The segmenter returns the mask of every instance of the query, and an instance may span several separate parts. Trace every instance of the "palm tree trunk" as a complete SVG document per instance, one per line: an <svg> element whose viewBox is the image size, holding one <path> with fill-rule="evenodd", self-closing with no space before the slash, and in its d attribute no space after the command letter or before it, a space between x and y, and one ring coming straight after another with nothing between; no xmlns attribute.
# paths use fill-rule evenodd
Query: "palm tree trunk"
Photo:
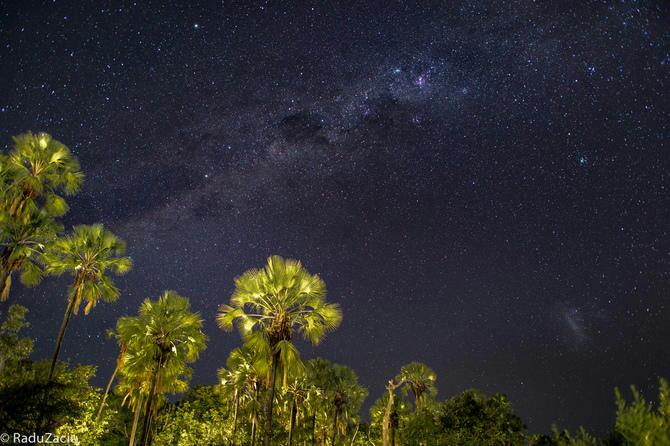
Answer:
<svg viewBox="0 0 670 446"><path fill-rule="evenodd" d="M254 405L252 416L252 421L251 442L251 446L255 445L257 426L257 415L256 410ZM257 380L254 384L254 402L258 401L260 390L260 385Z"/></svg>
<svg viewBox="0 0 670 446"><path fill-rule="evenodd" d="M395 395L392 389L388 387L388 397L382 424L382 446L390 446L391 438L390 440L391 428L391 419L392 411L394 403L394 397Z"/></svg>
<svg viewBox="0 0 670 446"><path fill-rule="evenodd" d="M336 407L335 410L333 420L333 428L331 440L331 446L335 446L336 437L337 431L337 423L339 412L339 407Z"/></svg>
<svg viewBox="0 0 670 446"><path fill-rule="evenodd" d="M292 401L291 414L289 432L288 446L291 446L293 437L296 419L297 409L296 405L295 400Z"/></svg>
<svg viewBox="0 0 670 446"><path fill-rule="evenodd" d="M142 399L140 395L135 407L133 423L130 437L129 446L135 446L135 438L137 430L141 409L143 404Z"/></svg>
<svg viewBox="0 0 670 446"><path fill-rule="evenodd" d="M17 270L21 260L17 259L10 261L10 258L17 248L16 246L12 248L5 246L0 257L0 301L4 301L8 298L12 283L12 274ZM25 259L25 255L20 257Z"/></svg>
<svg viewBox="0 0 670 446"><path fill-rule="evenodd" d="M42 405L36 426L38 430L41 429L44 418L45 411L48 403L50 387L49 385L52 381L58 357L67 326L72 314L75 302L80 298L81 292L81 282L78 277L75 281L75 293L68 300L68 305L61 325L56 343L55 350L53 355L47 380L47 385L44 390Z"/></svg>
<svg viewBox="0 0 670 446"><path fill-rule="evenodd" d="M238 421L239 401L239 394L237 389L235 389L235 398L234 415L234 419L233 440L233 445L234 443L234 438L236 433Z"/></svg>
<svg viewBox="0 0 670 446"><path fill-rule="evenodd" d="M119 370L119 363L117 360L117 364L114 370L106 387L100 406L95 419L96 425L102 414L103 409L110 390L114 380Z"/></svg>
<svg viewBox="0 0 670 446"><path fill-rule="evenodd" d="M68 304L60 329L56 344L55 350L53 354L51 363L47 382L51 382L52 380L56 364L60 351L62 344L63 339L73 310L75 301L79 298L81 288L82 287L78 286L75 293L70 297Z"/></svg>
<svg viewBox="0 0 670 446"><path fill-rule="evenodd" d="M316 411L314 411L311 418L312 420L312 428L311 426L312 433L311 437L312 441L312 446L315 446L316 442L316 429L315 431L316 423Z"/></svg>
<svg viewBox="0 0 670 446"><path fill-rule="evenodd" d="M153 406L153 403L155 392L158 374L162 363L162 356L156 364L152 376L150 390L147 401L147 405L144 416L142 436L140 442L141 446L148 446L149 442L150 432L150 424Z"/></svg>
<svg viewBox="0 0 670 446"><path fill-rule="evenodd" d="M264 433L263 446L270 446L272 434L272 426L273 404L275 388L276 377L279 360L279 353L278 351L272 354L272 361L269 386L267 393L267 398L265 408Z"/></svg>
<svg viewBox="0 0 670 446"><path fill-rule="evenodd" d="M11 273L8 267L6 269L4 266L4 262L0 263L3 265L2 269L0 272L0 301L5 301L8 297L11 284Z"/></svg>

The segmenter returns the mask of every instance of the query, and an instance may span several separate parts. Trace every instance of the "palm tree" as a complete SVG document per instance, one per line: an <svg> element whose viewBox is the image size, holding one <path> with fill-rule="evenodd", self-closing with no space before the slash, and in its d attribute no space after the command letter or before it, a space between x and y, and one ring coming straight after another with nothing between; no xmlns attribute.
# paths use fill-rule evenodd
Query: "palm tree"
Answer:
<svg viewBox="0 0 670 446"><path fill-rule="evenodd" d="M58 217L64 215L68 209L66 202L59 194L71 195L79 191L84 178L77 160L66 146L46 133L35 134L28 132L23 134L13 137L14 144L13 148L3 161L0 177L2 192L0 203L0 212L6 212L11 216L21 216L25 221L40 208L44 209L52 216Z"/></svg>
<svg viewBox="0 0 670 446"><path fill-rule="evenodd" d="M42 271L39 264L42 251L47 244L51 242L62 229L58 223L44 211L40 212L25 223L12 218L6 218L0 222L0 302L7 299L11 288L13 272L21 272L20 279L25 286L34 286L42 280Z"/></svg>
<svg viewBox="0 0 670 446"><path fill-rule="evenodd" d="M124 406L127 401L129 409L132 409L133 415L133 421L130 434L129 442L129 446L136 446L136 437L139 420L144 403L144 394L142 391L142 381L140 381L135 377L129 377L125 374L123 369L121 369L121 378L115 389L115 392L124 396L121 402L121 406Z"/></svg>
<svg viewBox="0 0 670 446"><path fill-rule="evenodd" d="M310 417L310 431L311 445L314 446L316 443L316 425L318 413L324 409L324 405L322 396L323 392L320 388L314 385L308 378L310 385L307 390L306 396L302 404L302 407L305 414L304 418Z"/></svg>
<svg viewBox="0 0 670 446"><path fill-rule="evenodd" d="M394 424L395 391L404 386L407 386L415 399L416 407L416 412L420 409L426 395L434 395L436 392L434 385L436 378L435 372L425 364L414 362L402 367L399 375L393 379L389 380L386 386L387 394L386 406L383 418L382 427L383 446L389 446L394 440L393 432Z"/></svg>
<svg viewBox="0 0 670 446"><path fill-rule="evenodd" d="M395 438L394 431L397 424L397 418L395 410L395 391L404 385L405 381L401 377L395 379L389 380L386 386L387 394L386 405L383 417L382 426L382 446L390 446L392 441L394 443Z"/></svg>
<svg viewBox="0 0 670 446"><path fill-rule="evenodd" d="M87 226L83 225L75 227L71 235L57 240L47 247L43 256L46 274L59 276L67 272L73 276L73 284L69 287L68 298L68 303L58 336L51 364L48 381L51 381L66 329L72 314L78 314L79 307L83 300L87 302L84 313L88 314L97 303L98 299L109 302L116 300L119 295L119 291L109 276L108 271L121 276L130 270L132 265L130 258L121 256L125 250L125 244L111 232L104 229L101 224Z"/></svg>
<svg viewBox="0 0 670 446"><path fill-rule="evenodd" d="M434 397L438 391L434 386L436 379L436 374L430 367L425 364L417 362L413 362L402 367L400 374L406 385L405 387L414 398L415 402L415 412L421 410L427 396Z"/></svg>
<svg viewBox="0 0 670 446"><path fill-rule="evenodd" d="M308 396L309 386L305 376L301 375L294 378L285 388L285 394L288 398L290 402L290 412L289 427L288 446L292 446L297 420L298 411Z"/></svg>
<svg viewBox="0 0 670 446"><path fill-rule="evenodd" d="M124 367L119 369L119 381L113 392L122 396L121 406L127 404L133 411L133 422L130 434L129 446L136 446L140 416L147 407L147 403L153 371L153 362L150 357L139 355L134 352L126 350L124 362ZM174 367L170 369L161 369L156 386L155 395L161 396L165 393L182 393L188 390L188 383L186 379L190 372L184 368ZM152 417L156 412L160 404L153 404ZM132 360L132 365L127 364L128 359Z"/></svg>
<svg viewBox="0 0 670 446"><path fill-rule="evenodd" d="M30 132L14 137L13 150L7 155L0 155L0 249L0 300L6 300L10 290L12 273L22 271L22 283L30 286L39 282L41 272L35 261L44 244L52 240L61 229L54 219L65 214L68 209L67 204L60 194L72 195L80 189L83 179L78 162L66 146L45 133L34 135Z"/></svg>
<svg viewBox="0 0 670 446"><path fill-rule="evenodd" d="M153 414L157 408L156 396L165 392L174 381L185 381L182 377L187 377L191 374L187 364L194 362L205 347L206 337L202 331L203 323L198 314L190 311L189 300L172 291L165 291L156 301L146 300L141 304L138 316L121 318L117 323L117 332L121 341L127 346L125 361L123 369L130 376L150 377L144 412L143 430L140 445L147 446L151 444L150 428Z"/></svg>
<svg viewBox="0 0 670 446"><path fill-rule="evenodd" d="M243 388L238 379L237 375L234 371L224 368L220 368L217 372L222 393L225 397L230 398L232 407L233 417L233 428L231 444L235 445L235 439L238 423L238 418L241 396Z"/></svg>
<svg viewBox="0 0 670 446"><path fill-rule="evenodd" d="M255 444L256 431L259 419L260 403L259 397L263 381L262 377L267 375L269 370L267 357L259 355L257 351L244 347L232 350L226 362L227 369L221 368L218 372L220 381L224 394L228 395L232 394L234 405L233 414L234 418L233 443L235 439L235 434L237 429L239 408L242 404L247 410L251 423L251 445Z"/></svg>
<svg viewBox="0 0 670 446"><path fill-rule="evenodd" d="M331 445L335 446L338 431L342 430L346 434L350 421L354 420L360 408L368 393L364 387L358 384L355 372L349 367L337 365L336 370L336 378L332 390L332 405L334 406L333 425L333 429ZM338 423L342 423L342 429L338 429Z"/></svg>
<svg viewBox="0 0 670 446"><path fill-rule="evenodd" d="M358 383L356 373L350 367L332 363L324 359L316 358L307 362L307 375L310 382L321 390L320 395L321 400L326 403L332 418L331 445L335 445L339 428L341 422L347 423L351 415L357 413L367 394L367 390Z"/></svg>
<svg viewBox="0 0 670 446"><path fill-rule="evenodd" d="M326 389L329 385L331 373L330 372L332 364L330 361L320 358L310 359L306 364L306 378L310 386L304 406L309 413L311 421L311 445L315 446L317 437L317 420L321 425L319 430L323 435L323 445L326 441L327 430L325 427L328 421L329 402L326 393Z"/></svg>
<svg viewBox="0 0 670 446"><path fill-rule="evenodd" d="M371 421L371 426L376 429L381 428L383 440L385 435L392 446L395 445L397 431L401 421L409 415L409 403L402 398L397 398L393 397L393 401L389 403L389 394L387 392L373 404L370 409ZM386 433L383 432L386 428Z"/></svg>
<svg viewBox="0 0 670 446"><path fill-rule="evenodd" d="M236 324L246 342L252 346L267 345L270 355L270 373L265 405L264 434L263 446L269 446L271 442L273 405L277 370L280 364L282 356L292 355L297 352L291 342L293 334L297 331L314 345L318 344L328 331L336 329L342 320L339 305L326 303L325 299L326 291L325 283L316 275L309 274L298 261L271 256L263 269L252 269L235 279L235 290L228 305L221 305L217 320L221 328L228 331Z"/></svg>
<svg viewBox="0 0 670 446"><path fill-rule="evenodd" d="M107 336L116 338L119 348L119 353L117 357L116 362L115 368L109 380L104 393L95 420L97 424L100 418L104 408L105 403L112 385L118 373L121 369L125 361L125 357L126 345L122 342L120 340L117 333L110 329Z"/></svg>

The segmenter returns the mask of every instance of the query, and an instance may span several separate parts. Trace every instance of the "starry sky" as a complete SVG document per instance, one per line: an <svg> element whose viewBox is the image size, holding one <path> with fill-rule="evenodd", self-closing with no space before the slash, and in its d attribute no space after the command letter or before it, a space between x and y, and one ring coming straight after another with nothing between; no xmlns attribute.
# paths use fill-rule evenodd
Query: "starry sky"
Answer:
<svg viewBox="0 0 670 446"><path fill-rule="evenodd" d="M670 124L670 5L663 1L499 1L405 2L190 2L168 7L161 2L9 1L0 6L0 147L9 148L10 136L28 130L49 132L73 149L87 175L84 190L70 201L66 225L102 222L125 240L136 267L117 282L123 293L116 304L99 304L90 315L72 320L61 357L73 363L98 364L100 386L114 367L116 348L103 334L119 316L134 313L141 300L172 288L187 296L205 320L210 344L195 367L194 383L211 383L240 336L217 330L214 319L218 305L229 300L234 277L273 254L298 258L328 283L330 300L342 304L344 324L317 348L300 343L304 358L318 355L352 366L371 393L367 405L382 394L384 382L410 360L424 361L436 370L441 398L471 387L507 394L532 432L547 430L552 422L571 429L581 424L599 433L611 428L614 412L613 387L635 384L654 397L658 376L670 377L670 240ZM32 290L17 287L8 302L29 306L37 358L50 355L65 305L65 279L50 279Z"/></svg>

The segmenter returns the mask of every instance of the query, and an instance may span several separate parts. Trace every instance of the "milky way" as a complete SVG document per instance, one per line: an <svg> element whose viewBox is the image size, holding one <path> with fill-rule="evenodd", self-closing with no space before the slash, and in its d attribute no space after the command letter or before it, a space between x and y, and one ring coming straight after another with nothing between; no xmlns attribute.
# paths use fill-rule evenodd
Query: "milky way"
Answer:
<svg viewBox="0 0 670 446"><path fill-rule="evenodd" d="M229 298L234 277L272 254L301 258L310 271L321 274L329 288L329 299L343 305L344 325L317 348L300 345L306 357L321 355L355 368L375 399L403 363L420 359L438 372L440 395L446 397L470 387L507 394L532 431L545 430L552 424L606 431L614 413L613 387L635 384L652 393L659 375L670 376L667 340L670 336L669 150L670 12L666 2L449 2L443 9L405 2L367 2L354 6L315 3L298 5L205 3L173 8L157 3L108 8L97 3L55 1L5 4L0 19L0 127L4 144L23 130L47 131L73 148L87 174L84 190L72 200L66 224L103 222L127 241L136 268L120 281L122 299L75 319L64 343L63 359L100 365L100 384L114 366L115 346L102 335L120 315L133 313L142 299L172 288L189 297L206 322L209 346L196 366L195 383L210 383L240 337L218 331L214 323L215 308ZM35 289L18 289L10 301L29 306L37 357L48 355L64 306L64 281L52 279Z"/></svg>

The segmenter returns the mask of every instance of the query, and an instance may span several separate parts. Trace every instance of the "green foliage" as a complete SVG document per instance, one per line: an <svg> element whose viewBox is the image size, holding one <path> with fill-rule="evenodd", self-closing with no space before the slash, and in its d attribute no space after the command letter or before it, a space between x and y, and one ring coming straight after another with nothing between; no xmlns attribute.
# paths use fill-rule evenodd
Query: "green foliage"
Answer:
<svg viewBox="0 0 670 446"><path fill-rule="evenodd" d="M26 360L32 352L33 346L33 342L31 338L19 336L21 331L29 326L25 319L28 309L19 305L11 305L8 310L6 318L0 325L0 381L2 381L3 374L6 368L10 370L14 368L22 361Z"/></svg>
<svg viewBox="0 0 670 446"><path fill-rule="evenodd" d="M617 409L614 430L609 436L599 441L589 434L581 427L573 437L567 430L560 431L554 426L552 434L552 445L563 446L593 446L597 445L608 446L670 446L670 388L666 380L660 378L659 389L659 402L655 405L646 401L636 387L631 386L632 401L626 401L619 390L615 388L616 405ZM539 437L535 445L540 446Z"/></svg>
<svg viewBox="0 0 670 446"><path fill-rule="evenodd" d="M579 428L574 436L567 430L560 431L554 426L552 429L552 433L551 437L545 435L533 437L530 445L535 446L596 446L598 443L596 438L592 436L582 427Z"/></svg>
<svg viewBox="0 0 670 446"><path fill-rule="evenodd" d="M181 446L209 446L226 445L232 438L233 425L230 413L226 410L219 392L212 386L200 386L195 388L179 403L167 406L160 414L157 421L157 434L154 439L154 444ZM235 440L241 444L246 438L243 433L237 433Z"/></svg>
<svg viewBox="0 0 670 446"><path fill-rule="evenodd" d="M111 394L106 405L103 419L107 418L108 422L106 429L99 441L100 446L128 446L129 440L129 434L132 424L133 418L133 414L131 410L121 404L122 398L119 396Z"/></svg>
<svg viewBox="0 0 670 446"><path fill-rule="evenodd" d="M504 395L496 394L488 398L480 392L475 390L468 390L459 395L444 402L439 409L439 418L443 431L439 444L450 445L479 445L483 446L504 445L524 445L525 427L520 418L513 413L512 406Z"/></svg>
<svg viewBox="0 0 670 446"><path fill-rule="evenodd" d="M0 383L0 431L30 433L35 432L41 412L50 430L59 429L63 432L80 433L85 441L81 444L94 444L96 439L102 435L111 413L97 424L93 422L96 407L100 400L100 395L89 383L95 372L95 366L81 366L71 369L62 363L58 364L52 382L47 385L47 379L49 364L42 362L23 361L15 367L6 370ZM42 395L48 389L50 397L45 403Z"/></svg>
<svg viewBox="0 0 670 446"><path fill-rule="evenodd" d="M439 416L439 404L432 403L415 412L409 413L404 417L401 425L402 429L402 438L404 446L430 446L438 444L442 435L442 431Z"/></svg>
<svg viewBox="0 0 670 446"><path fill-rule="evenodd" d="M617 410L615 430L625 441L625 445L654 446L670 446L670 388L666 380L661 378L659 388L659 400L655 408L652 403L646 402L638 390L632 385L631 390L633 399L630 403L625 400L617 389L615 389Z"/></svg>
<svg viewBox="0 0 670 446"><path fill-rule="evenodd" d="M75 416L64 418L54 430L56 434L75 436L81 445L97 445L108 429L111 419L116 416L116 409L113 408L104 413L99 419L96 419L97 410L100 404L101 396L98 390L87 385L82 387L78 396L74 402ZM91 374L87 376L82 373L74 373L75 379L88 383L94 374L95 368L91 366L87 366L88 368L79 367L82 371Z"/></svg>

